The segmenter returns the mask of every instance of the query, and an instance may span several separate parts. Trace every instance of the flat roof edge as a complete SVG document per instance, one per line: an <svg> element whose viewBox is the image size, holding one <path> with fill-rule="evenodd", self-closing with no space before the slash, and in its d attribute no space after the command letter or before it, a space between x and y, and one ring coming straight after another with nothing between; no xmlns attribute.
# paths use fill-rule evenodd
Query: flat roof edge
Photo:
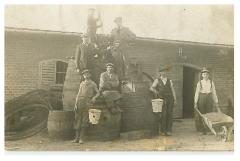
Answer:
<svg viewBox="0 0 240 161"><path fill-rule="evenodd" d="M156 42L173 43L177 43L182 44L182 43L191 45L195 45L212 46L216 46L232 48L235 46L232 44L221 44L211 43L199 42L189 41L181 40L165 39L161 39L146 37L137 37L137 40L142 41L153 42L158 43ZM71 35L80 36L84 33L79 32L75 32L61 31L45 30L41 29L37 29L21 28L5 26L5 31L9 31L26 32L30 32L45 33L54 34ZM111 35L107 34L97 34L99 35L108 37L109 36Z"/></svg>

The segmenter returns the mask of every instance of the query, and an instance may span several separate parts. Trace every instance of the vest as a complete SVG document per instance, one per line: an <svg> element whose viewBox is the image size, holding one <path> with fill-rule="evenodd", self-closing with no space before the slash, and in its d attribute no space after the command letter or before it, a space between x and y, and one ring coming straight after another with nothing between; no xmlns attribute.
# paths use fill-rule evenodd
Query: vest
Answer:
<svg viewBox="0 0 240 161"><path fill-rule="evenodd" d="M167 78L167 81L165 85L164 84L162 80L160 79L158 79L158 83L157 88L156 88L159 94L159 97L162 98L166 98L173 97L173 92L172 94L170 79Z"/></svg>

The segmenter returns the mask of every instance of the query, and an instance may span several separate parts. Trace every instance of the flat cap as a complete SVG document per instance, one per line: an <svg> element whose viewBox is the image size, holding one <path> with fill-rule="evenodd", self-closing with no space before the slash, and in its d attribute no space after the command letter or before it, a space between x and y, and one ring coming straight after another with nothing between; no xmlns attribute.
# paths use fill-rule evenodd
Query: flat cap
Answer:
<svg viewBox="0 0 240 161"><path fill-rule="evenodd" d="M167 65L163 66L160 66L158 70L160 72L165 71L169 71L172 67L172 65Z"/></svg>
<svg viewBox="0 0 240 161"><path fill-rule="evenodd" d="M82 74L89 73L90 75L90 70L86 69L84 70L83 70L81 74L84 75Z"/></svg>
<svg viewBox="0 0 240 161"><path fill-rule="evenodd" d="M107 68L109 66L114 67L114 64L112 63L107 63L106 66Z"/></svg>
<svg viewBox="0 0 240 161"><path fill-rule="evenodd" d="M210 71L205 67L203 67L201 71L201 73L210 73Z"/></svg>

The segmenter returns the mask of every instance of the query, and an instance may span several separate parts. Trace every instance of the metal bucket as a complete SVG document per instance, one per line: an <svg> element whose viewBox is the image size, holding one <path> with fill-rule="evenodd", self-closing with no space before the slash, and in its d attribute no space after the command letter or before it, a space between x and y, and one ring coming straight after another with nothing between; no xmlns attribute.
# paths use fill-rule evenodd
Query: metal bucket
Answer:
<svg viewBox="0 0 240 161"><path fill-rule="evenodd" d="M163 99L154 99L150 102L152 102L152 108L154 113L158 112L162 112L163 103L164 103Z"/></svg>
<svg viewBox="0 0 240 161"><path fill-rule="evenodd" d="M89 109L89 122L93 124L98 124L100 119L101 114L101 110L97 109Z"/></svg>

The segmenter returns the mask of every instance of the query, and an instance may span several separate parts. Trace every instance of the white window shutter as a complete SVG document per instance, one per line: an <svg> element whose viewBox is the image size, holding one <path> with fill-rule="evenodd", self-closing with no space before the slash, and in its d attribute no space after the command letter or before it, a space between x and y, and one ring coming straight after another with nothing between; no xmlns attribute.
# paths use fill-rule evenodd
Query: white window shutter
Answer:
<svg viewBox="0 0 240 161"><path fill-rule="evenodd" d="M56 81L56 60L46 60L39 63L39 74L40 72L39 79L39 85L42 86L54 86Z"/></svg>

